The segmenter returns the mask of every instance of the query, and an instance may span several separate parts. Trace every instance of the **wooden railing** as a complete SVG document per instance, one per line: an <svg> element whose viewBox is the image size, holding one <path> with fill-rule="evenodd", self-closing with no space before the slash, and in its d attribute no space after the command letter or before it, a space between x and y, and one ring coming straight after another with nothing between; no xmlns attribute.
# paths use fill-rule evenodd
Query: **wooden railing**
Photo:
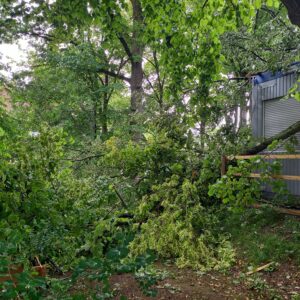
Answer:
<svg viewBox="0 0 300 300"><path fill-rule="evenodd" d="M273 159L300 159L300 154L266 154L262 155L248 155L226 156L222 156L221 170L221 174L222 176L226 174L227 170L227 165L229 161L234 160L239 160L250 159L254 157L260 157L266 160ZM280 175L274 174L270 176L275 179L281 179L293 181L300 181L300 176L294 175ZM258 173L252 173L248 176L251 178L260 178L262 174ZM241 176L241 174L237 172L236 176Z"/></svg>

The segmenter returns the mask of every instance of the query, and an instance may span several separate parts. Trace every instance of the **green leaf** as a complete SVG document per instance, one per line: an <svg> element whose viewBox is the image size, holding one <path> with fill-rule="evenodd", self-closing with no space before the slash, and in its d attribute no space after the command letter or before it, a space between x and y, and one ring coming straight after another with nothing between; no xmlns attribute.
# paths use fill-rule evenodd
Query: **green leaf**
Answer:
<svg viewBox="0 0 300 300"><path fill-rule="evenodd" d="M3 128L0 127L0 137L4 136L5 134L5 130L4 132Z"/></svg>

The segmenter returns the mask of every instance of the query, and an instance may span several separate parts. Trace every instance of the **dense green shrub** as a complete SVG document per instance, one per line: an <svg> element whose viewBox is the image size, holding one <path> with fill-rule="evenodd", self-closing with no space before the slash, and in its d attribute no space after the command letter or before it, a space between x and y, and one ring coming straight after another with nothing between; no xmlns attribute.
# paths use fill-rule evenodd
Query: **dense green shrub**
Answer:
<svg viewBox="0 0 300 300"><path fill-rule="evenodd" d="M50 129L46 126L42 126L35 138L27 133L20 133L12 137L5 133L0 138L0 152L1 156L0 175L0 231L1 241L8 243L12 242L17 246L18 252L14 255L31 258L38 254L42 260L50 258L58 263L67 266L74 263L77 249L85 242L86 229L95 221L99 212L98 204L93 202L93 193L89 179L79 179L74 176L70 163L64 160L64 147L68 141L64 132L59 129Z"/></svg>

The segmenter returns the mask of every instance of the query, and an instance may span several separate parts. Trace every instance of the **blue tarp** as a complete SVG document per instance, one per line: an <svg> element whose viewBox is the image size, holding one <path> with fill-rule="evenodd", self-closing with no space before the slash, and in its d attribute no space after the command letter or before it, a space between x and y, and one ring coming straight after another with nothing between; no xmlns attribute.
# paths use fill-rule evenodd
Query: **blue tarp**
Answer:
<svg viewBox="0 0 300 300"><path fill-rule="evenodd" d="M286 74L286 72L280 71L273 72L271 71L267 71L265 72L259 73L252 77L252 83L255 85L261 84L261 83L276 79L282 77ZM300 62L296 62L290 65L291 69L294 67L300 66Z"/></svg>

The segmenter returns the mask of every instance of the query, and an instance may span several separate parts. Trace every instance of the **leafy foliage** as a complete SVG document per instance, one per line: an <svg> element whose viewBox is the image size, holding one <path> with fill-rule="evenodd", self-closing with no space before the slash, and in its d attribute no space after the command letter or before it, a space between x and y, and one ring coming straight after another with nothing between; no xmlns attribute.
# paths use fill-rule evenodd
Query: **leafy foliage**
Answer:
<svg viewBox="0 0 300 300"><path fill-rule="evenodd" d="M63 132L61 130L51 131L45 127L42 127L37 137L28 135L18 136L11 140L6 135L2 137L1 170L1 235L5 241L9 241L14 237L15 243L24 257L32 257L37 254L59 256L63 253L63 259L69 255L68 251L74 251L67 240L71 237L66 234L66 229L69 225L65 220L64 215L57 212L62 211L67 212L74 202L73 197L76 196L75 182L72 182L73 187L67 187L69 194L65 194L65 190L70 181L65 180L70 174L67 167L61 170L60 165L63 154L63 147L66 142ZM80 192L83 197L84 193L82 189ZM57 236L62 236L59 242Z"/></svg>
<svg viewBox="0 0 300 300"><path fill-rule="evenodd" d="M267 186L271 187L275 195L274 201L276 202L276 198L280 200L281 203L288 202L291 197L284 182L272 178L273 175L280 174L281 169L281 165L280 161L276 160L272 162L269 162L257 156L248 160L242 160L238 161L237 166L229 166L228 172L214 184L210 186L209 193L210 196L215 196L220 199L226 204L228 203L240 208L254 203L260 200L262 193L262 187ZM256 173L259 172L260 177L255 180L250 175Z"/></svg>
<svg viewBox="0 0 300 300"><path fill-rule="evenodd" d="M230 245L225 236L216 236L212 234L210 227L214 225L217 221L213 215L208 213L202 205L195 185L186 179L182 183L179 176L174 175L163 184L153 187L153 192L150 196L145 196L139 208L139 216L142 222L141 229L141 234L137 236L131 245L132 253L142 253L148 249L156 250L161 257L168 258L175 258L178 266L182 267L186 266L203 270L228 268L233 261L235 255Z"/></svg>
<svg viewBox="0 0 300 300"><path fill-rule="evenodd" d="M13 111L0 110L0 229L1 241L0 272L6 273L12 264L23 264L24 270L15 285L11 280L1 283L2 296L8 298L45 299L106 299L114 296L109 285L109 278L114 274L133 272L146 295L154 296L157 292L151 288L162 277L149 266L156 257L173 259L179 267L189 267L199 270L227 270L234 263L235 255L229 233L234 234L232 230L215 230L228 222L235 225L234 215L221 216L222 208L243 208L261 197L261 185L271 185L279 198L290 199L283 182L271 180L271 175L280 173L280 165L275 161L270 164L257 157L247 161L233 162L226 176L220 177L221 155L235 155L254 142L249 126L251 74L266 69L286 68L298 54L299 31L287 22L286 13L277 0L230 1L212 0L153 1L148 0L118 1L67 0L45 1L33 0L29 1L2 1L0 7L0 41L9 41L27 35L35 38L33 45L36 51L29 56L30 69L15 74L8 82L11 98L7 99ZM32 276L30 261L38 255L43 263L52 262L65 271L73 271L71 281L55 278L43 280ZM277 236L269 235L259 261L270 258L272 246L279 249L275 256L278 261L286 250ZM95 290L83 291L74 289L74 285L84 282L95 285ZM260 180L249 179L249 175L259 169L262 173ZM293 241L288 248L296 252ZM289 92L297 97L296 87Z"/></svg>

